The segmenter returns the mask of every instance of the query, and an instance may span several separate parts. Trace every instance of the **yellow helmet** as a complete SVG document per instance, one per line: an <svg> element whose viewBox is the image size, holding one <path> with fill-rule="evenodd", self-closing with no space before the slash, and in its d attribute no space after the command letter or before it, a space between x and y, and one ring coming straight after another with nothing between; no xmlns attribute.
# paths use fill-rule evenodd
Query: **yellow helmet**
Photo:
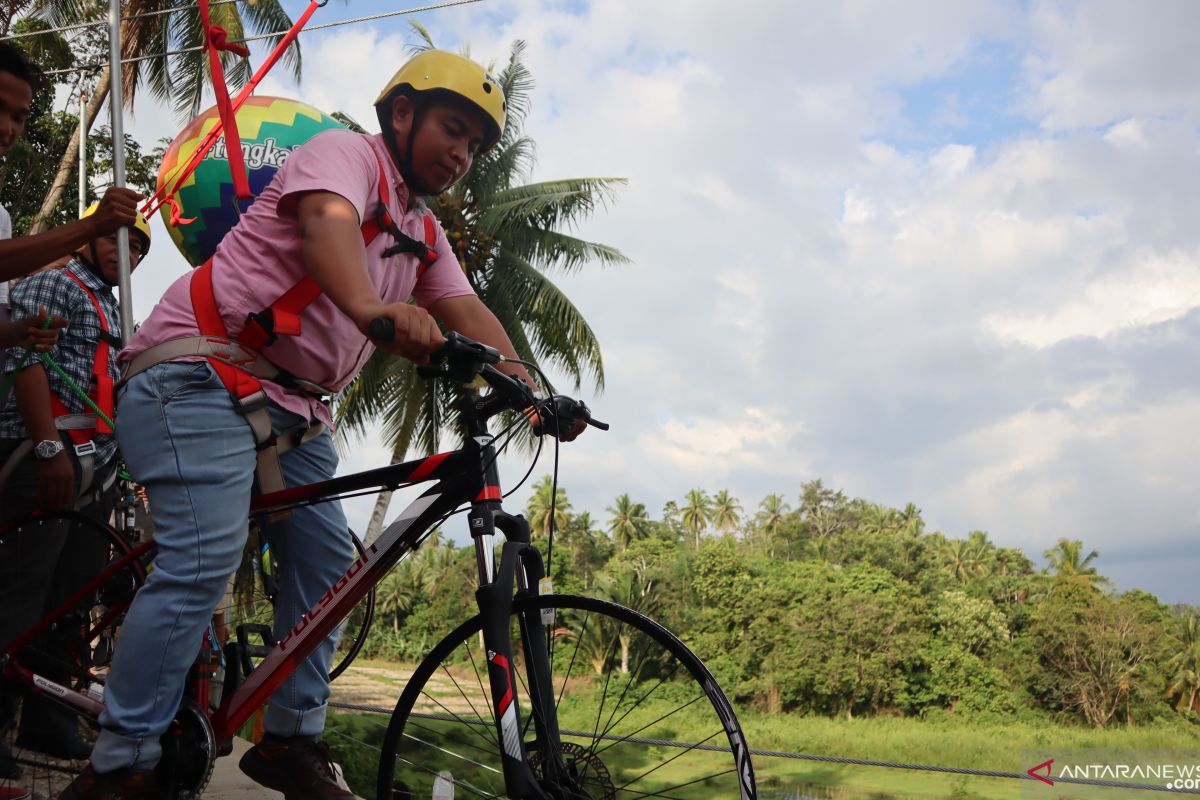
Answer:
<svg viewBox="0 0 1200 800"><path fill-rule="evenodd" d="M147 220L141 212L137 212L134 223L134 230L141 235L144 241L144 245L141 254L141 258L144 258L150 249L151 241L151 231ZM99 202L93 202L82 214L81 219L87 218L95 213L99 206Z"/></svg>
<svg viewBox="0 0 1200 800"><path fill-rule="evenodd" d="M427 50L416 55L400 68L374 102L381 125L386 132L391 111L390 101L398 90L406 87L413 92L449 92L466 100L482 111L488 128L488 136L479 152L486 152L498 142L503 132L506 118L506 103L503 91L493 77L480 65L470 59L447 51Z"/></svg>

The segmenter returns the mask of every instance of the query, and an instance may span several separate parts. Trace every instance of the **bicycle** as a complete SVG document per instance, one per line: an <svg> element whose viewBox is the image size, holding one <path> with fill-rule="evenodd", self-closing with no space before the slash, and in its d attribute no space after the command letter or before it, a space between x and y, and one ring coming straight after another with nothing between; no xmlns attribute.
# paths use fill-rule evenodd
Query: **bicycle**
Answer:
<svg viewBox="0 0 1200 800"><path fill-rule="evenodd" d="M209 714L212 652L200 654L184 703L166 735L160 771L175 800L199 796L218 756L230 752L236 731L388 571L420 546L429 534L464 505L475 550L478 613L453 629L416 667L395 706L383 739L373 795L380 800L466 796L526 798L758 797L749 751L733 708L703 663L673 634L641 614L603 600L553 593L525 518L504 511L496 460L503 445L488 431L488 421L502 413L534 408L552 435L582 421L604 429L582 403L557 394L542 398L492 366L503 359L496 350L450 333L435 366L419 368L423 376L468 382L479 376L493 391L462 402L465 439L461 449L255 497L252 512L271 513L371 489L392 489L432 482L400 515L248 675L227 669L220 705ZM82 715L94 720L102 704L81 691L33 675L19 664L20 648L6 648L5 673L56 695ZM92 592L138 564L137 549L118 555L90 585ZM228 657L238 657L239 642L229 642ZM372 329L373 338L388 339L386 329ZM505 537L497 560L496 533ZM41 622L42 627L56 619L61 608ZM676 747L683 734L695 741ZM520 418L498 434L509 435Z"/></svg>

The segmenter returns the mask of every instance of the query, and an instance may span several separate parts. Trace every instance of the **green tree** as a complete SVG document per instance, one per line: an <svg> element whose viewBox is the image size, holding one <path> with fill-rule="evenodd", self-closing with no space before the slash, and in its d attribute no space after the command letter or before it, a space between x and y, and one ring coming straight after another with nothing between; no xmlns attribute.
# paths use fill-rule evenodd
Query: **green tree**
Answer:
<svg viewBox="0 0 1200 800"><path fill-rule="evenodd" d="M1179 649L1171 656L1167 665L1169 680L1166 691L1166 695L1176 709L1200 712L1200 616L1193 613L1180 618Z"/></svg>
<svg viewBox="0 0 1200 800"><path fill-rule="evenodd" d="M619 495L615 500L613 504L606 509L610 516L608 531L614 540L620 547L622 551L627 550L631 542L643 538L646 534L649 521L644 504L633 502L627 493Z"/></svg>
<svg viewBox="0 0 1200 800"><path fill-rule="evenodd" d="M37 95L23 136L13 146L0 163L0 193L12 218L13 229L18 235L29 230L50 189L57 165L68 143L78 119L75 115L53 109L56 94L70 95L77 88L73 76L60 76L58 80ZM71 68L78 62L69 44L60 34L46 32L49 24L38 18L25 17L15 22L13 33L45 32L40 35L14 40L33 60L47 70ZM98 130L90 146L86 163L87 175L94 177L87 187L86 203L95 200L111 170L112 140L106 125ZM127 179L129 185L144 192L152 191L161 153L143 154L141 146L130 135L125 136ZM76 192L64 197L51 211L50 224L57 225L76 219L79 213ZM77 182L78 163L72 162L70 183Z"/></svg>
<svg viewBox="0 0 1200 800"><path fill-rule="evenodd" d="M1092 585L1107 585L1110 581L1099 574L1093 563L1099 556L1098 551L1092 550L1084 555L1082 542L1078 540L1069 540L1064 538L1058 540L1055 546L1044 553L1050 568L1057 577L1078 577Z"/></svg>
<svg viewBox="0 0 1200 800"><path fill-rule="evenodd" d="M810 710L849 717L906 705L910 674L919 662L928 638L926 604L912 586L881 569L863 563L841 568L818 562L786 562L765 574L744 602L756 610L743 646L758 661L747 669L747 685L769 708Z"/></svg>
<svg viewBox="0 0 1200 800"><path fill-rule="evenodd" d="M939 555L943 567L957 583L963 584L980 575L984 569L984 557L979 548L978 542L970 539L951 539L943 542L940 548Z"/></svg>
<svg viewBox="0 0 1200 800"><path fill-rule="evenodd" d="M740 501L733 497L728 490L722 489L712 498L712 512L711 521L714 528L723 533L730 533L736 530L741 521L742 507Z"/></svg>
<svg viewBox="0 0 1200 800"><path fill-rule="evenodd" d="M684 529L694 536L696 550L699 550L701 533L706 530L712 519L713 511L711 498L702 489L693 489L688 492L685 499L685 504L681 511L681 521Z"/></svg>
<svg viewBox="0 0 1200 800"><path fill-rule="evenodd" d="M1130 701L1144 686L1146 661L1153 653L1155 630L1144 622L1137 604L1110 597L1097 590L1091 576L1076 574L1059 577L1047 597L1034 612L1031 633L1040 661L1041 670L1032 689L1047 708L1077 714L1093 726L1101 727L1116 719L1129 720Z"/></svg>
<svg viewBox="0 0 1200 800"><path fill-rule="evenodd" d="M761 547L767 552L768 556L773 558L780 532L790 508L781 494L769 494L759 503L759 510L755 518L755 532L761 540Z"/></svg>
<svg viewBox="0 0 1200 800"><path fill-rule="evenodd" d="M497 316L522 359L562 370L578 389L587 376L598 390L603 386L603 363L598 339L581 313L551 280L551 273L572 274L589 264L614 265L628 261L616 248L579 238L567 232L611 200L623 178L574 178L524 184L534 163L534 142L523 133L534 80L522 61L525 44L514 42L507 63L494 73L506 96L509 112L503 138L494 149L479 157L462 182L429 201L477 294ZM384 437L392 449L392 463L398 463L411 451L427 453L439 450L440 437L463 390L419 379L411 362L377 350L356 380L340 395L337 412L343 437L362 433L372 422L381 421ZM380 530L392 494L381 492L364 539L370 543ZM424 29L416 26L427 47L433 45Z"/></svg>
<svg viewBox="0 0 1200 800"><path fill-rule="evenodd" d="M554 489L550 475L546 475L533 486L533 492L527 503L526 514L534 536L548 537L552 531L564 528L569 523L571 506L565 490L561 486Z"/></svg>

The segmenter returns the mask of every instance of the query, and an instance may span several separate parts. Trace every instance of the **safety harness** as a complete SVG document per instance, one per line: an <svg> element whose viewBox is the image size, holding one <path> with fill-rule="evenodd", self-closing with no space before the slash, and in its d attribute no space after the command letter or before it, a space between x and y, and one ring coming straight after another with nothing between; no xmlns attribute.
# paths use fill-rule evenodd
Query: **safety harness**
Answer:
<svg viewBox="0 0 1200 800"><path fill-rule="evenodd" d="M319 285L307 274L262 311L250 313L240 334L235 338L229 335L213 293L212 259L196 270L190 285L191 299L200 335L169 340L144 350L125 367L121 383L159 363L197 355L206 359L232 398L236 411L244 416L253 433L257 451L257 476L261 493L285 489L278 455L318 436L325 428L318 422L285 435L275 435L268 410L268 398L261 384L264 380L313 397L328 397L334 391L293 375L275 365L259 351L283 336L300 336L302 312L322 295ZM387 209L390 199L389 183L382 159L372 146L379 170L378 206L373 217L360 226L364 246L368 246L384 231L397 242L382 253L387 258L405 252L419 258L418 278L438 259L435 248L438 226L431 212L423 213L424 242L403 234Z"/></svg>
<svg viewBox="0 0 1200 800"><path fill-rule="evenodd" d="M94 308L102 329L93 358L90 384L87 395L102 413L73 413L56 393L51 392L51 405L56 430L66 434L71 442L80 468L80 493L75 502L75 508L84 507L92 502L115 481L116 471L111 469L101 487L91 487L96 476L95 463L96 446L94 440L96 435L112 435L114 431L109 423L114 414L114 383L110 373L113 347L121 348L121 340L112 333L103 309L93 291L81 280L67 269L63 273L76 283L87 296ZM21 443L0 470L0 486L4 485L18 464L34 447L31 439Z"/></svg>

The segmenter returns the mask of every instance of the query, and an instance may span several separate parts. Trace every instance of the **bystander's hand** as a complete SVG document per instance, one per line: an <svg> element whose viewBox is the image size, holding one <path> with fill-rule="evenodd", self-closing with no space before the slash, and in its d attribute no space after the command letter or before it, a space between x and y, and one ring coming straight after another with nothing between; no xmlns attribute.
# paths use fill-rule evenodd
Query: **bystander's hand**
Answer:
<svg viewBox="0 0 1200 800"><path fill-rule="evenodd" d="M37 461L38 505L44 508L71 508L75 498L75 481L74 466L68 453L64 451L50 459Z"/></svg>
<svg viewBox="0 0 1200 800"><path fill-rule="evenodd" d="M32 347L38 353L49 352L54 346L57 340L60 329L66 326L67 320L61 317L50 317L45 307L41 307L37 316L24 318L17 321L25 327L25 337L18 343L23 347ZM48 317L50 320L49 325L45 325Z"/></svg>
<svg viewBox="0 0 1200 800"><path fill-rule="evenodd" d="M143 199L143 195L131 189L114 187L109 187L99 202L97 211L86 219L93 221L97 237L106 236L116 232L120 227L133 225L138 211L138 202Z"/></svg>

